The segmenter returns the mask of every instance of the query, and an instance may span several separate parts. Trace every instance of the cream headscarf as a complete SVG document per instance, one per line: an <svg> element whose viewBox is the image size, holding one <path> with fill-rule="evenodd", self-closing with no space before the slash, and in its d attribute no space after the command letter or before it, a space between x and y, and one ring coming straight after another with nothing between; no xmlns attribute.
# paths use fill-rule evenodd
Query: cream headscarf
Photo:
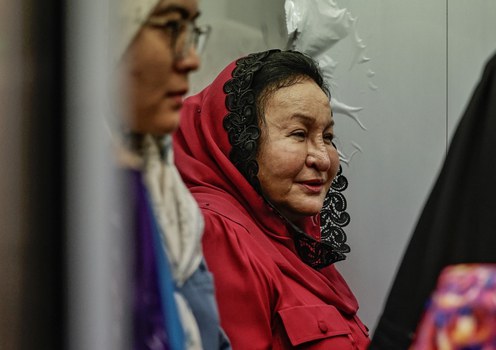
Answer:
<svg viewBox="0 0 496 350"><path fill-rule="evenodd" d="M148 135L144 138L142 154L144 162L143 175L145 184L150 194L153 210L161 230L163 247L167 253L176 285L181 287L199 266L203 257L202 253L201 240L204 227L204 222L199 207L183 182L174 164L172 148L171 136L167 135L164 139L158 140ZM180 293L176 292L175 297L186 337L186 350L198 350L202 349L199 329L195 319L185 299Z"/></svg>
<svg viewBox="0 0 496 350"><path fill-rule="evenodd" d="M161 0L115 0L118 1L119 19L119 37L116 43L116 57L121 57L136 35L152 11L158 4Z"/></svg>

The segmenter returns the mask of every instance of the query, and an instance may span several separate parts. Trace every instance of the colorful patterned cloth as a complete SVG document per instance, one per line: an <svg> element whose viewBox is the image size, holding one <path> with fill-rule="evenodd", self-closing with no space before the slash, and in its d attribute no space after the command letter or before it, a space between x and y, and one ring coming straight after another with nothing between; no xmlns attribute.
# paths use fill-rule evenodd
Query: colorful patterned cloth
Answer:
<svg viewBox="0 0 496 350"><path fill-rule="evenodd" d="M496 350L496 264L461 264L447 267L441 273L436 290L434 292L418 329L416 338L410 349L433 350Z"/></svg>

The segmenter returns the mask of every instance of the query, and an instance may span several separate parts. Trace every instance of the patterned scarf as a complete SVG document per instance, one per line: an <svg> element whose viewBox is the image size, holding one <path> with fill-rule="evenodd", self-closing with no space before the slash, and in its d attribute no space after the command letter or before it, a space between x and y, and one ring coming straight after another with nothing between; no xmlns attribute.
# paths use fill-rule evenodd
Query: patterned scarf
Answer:
<svg viewBox="0 0 496 350"><path fill-rule="evenodd" d="M144 179L151 196L153 210L161 229L164 247L168 254L174 278L178 286L182 286L199 265L202 257L201 250L201 239L204 225L200 210L192 196L185 186L174 164L171 140L169 135L163 140L158 140L147 134L143 141Z"/></svg>

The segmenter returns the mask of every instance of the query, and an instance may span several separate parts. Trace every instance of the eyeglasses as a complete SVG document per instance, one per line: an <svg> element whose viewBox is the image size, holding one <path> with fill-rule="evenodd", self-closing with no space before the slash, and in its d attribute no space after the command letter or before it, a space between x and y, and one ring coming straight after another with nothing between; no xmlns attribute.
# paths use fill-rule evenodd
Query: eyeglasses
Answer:
<svg viewBox="0 0 496 350"><path fill-rule="evenodd" d="M146 23L151 26L161 29L167 36L170 40L170 45L171 49L174 53L174 59L179 60L187 57L191 49L194 48L197 54L201 54L205 48L207 40L212 28L208 25L197 26L194 22L187 21L171 20L150 17Z"/></svg>

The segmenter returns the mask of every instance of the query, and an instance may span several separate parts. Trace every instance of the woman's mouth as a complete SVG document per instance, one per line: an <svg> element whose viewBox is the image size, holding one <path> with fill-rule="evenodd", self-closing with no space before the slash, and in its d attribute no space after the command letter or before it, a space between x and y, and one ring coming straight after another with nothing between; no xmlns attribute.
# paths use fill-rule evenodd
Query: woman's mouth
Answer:
<svg viewBox="0 0 496 350"><path fill-rule="evenodd" d="M175 105L179 105L182 106L184 97L186 95L187 91L188 90L181 90L179 91L171 92L167 93L166 97L169 99L171 99Z"/></svg>
<svg viewBox="0 0 496 350"><path fill-rule="evenodd" d="M306 191L307 192L311 194L320 194L324 188L324 182L321 180L312 180L308 181L300 182L300 184Z"/></svg>
<svg viewBox="0 0 496 350"><path fill-rule="evenodd" d="M182 106L183 100L183 96L179 95L171 95L173 96L168 97L172 100L175 105L178 105Z"/></svg>

